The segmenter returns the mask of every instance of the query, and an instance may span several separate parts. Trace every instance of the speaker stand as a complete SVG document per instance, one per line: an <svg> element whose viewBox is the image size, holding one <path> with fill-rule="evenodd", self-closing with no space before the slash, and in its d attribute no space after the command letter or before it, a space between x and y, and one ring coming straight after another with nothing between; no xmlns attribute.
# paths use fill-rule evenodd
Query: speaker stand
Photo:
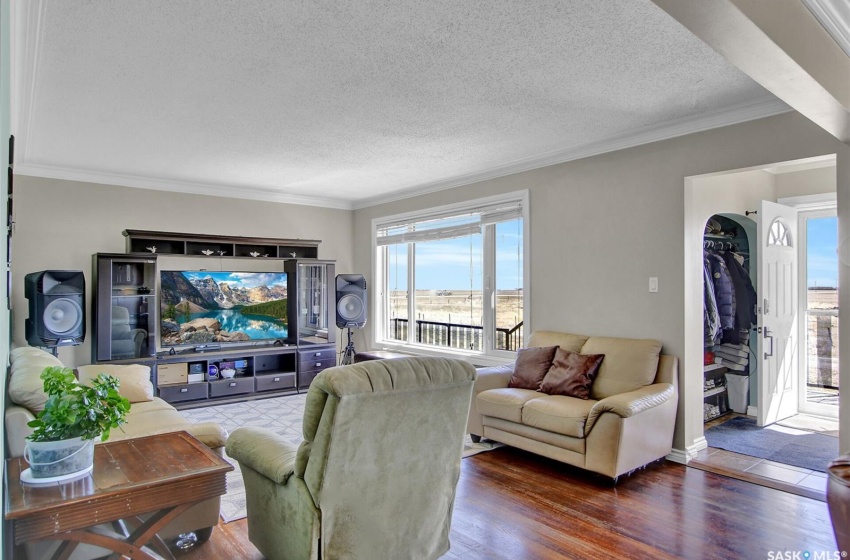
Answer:
<svg viewBox="0 0 850 560"><path fill-rule="evenodd" d="M348 333L348 342L343 354L341 365L349 365L354 363L355 349L354 344L352 340L352 330L350 327L347 329Z"/></svg>

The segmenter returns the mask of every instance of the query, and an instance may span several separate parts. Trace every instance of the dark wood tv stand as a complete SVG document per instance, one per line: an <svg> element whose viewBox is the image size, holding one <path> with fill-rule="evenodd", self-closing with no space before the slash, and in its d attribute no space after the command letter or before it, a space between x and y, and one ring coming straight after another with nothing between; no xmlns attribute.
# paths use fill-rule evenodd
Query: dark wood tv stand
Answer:
<svg viewBox="0 0 850 560"><path fill-rule="evenodd" d="M333 323L335 315L334 262L315 258L318 241L211 236L127 230L127 254L93 254L94 285L92 363L141 364L151 367L151 379L158 396L180 409L305 392L319 372L338 363ZM175 348L173 353L159 341L159 259L161 255L198 258L198 250L209 251L216 244L217 249L245 263L241 270L250 271L252 261L279 260L281 270L288 274L289 339L266 343L221 344L220 348L198 351L197 347ZM210 378L210 366L220 367L221 362L239 363L236 374L232 379ZM155 246L156 252L140 253L142 246ZM249 256L244 252L250 249L252 254L263 250L263 256ZM304 308L311 310L298 315L297 310Z"/></svg>
<svg viewBox="0 0 850 560"><path fill-rule="evenodd" d="M157 390L157 395L179 409L205 406L305 392L318 371L336 365L336 349L333 345L301 346L276 346L270 345L227 348L221 350L197 352L190 349L177 351L173 355L166 351L151 357L131 360L112 360L109 364L141 364L149 366L152 372L152 380ZM203 372L203 381L162 384L158 374L161 369L171 366L185 367L188 375L193 365ZM236 362L245 361L244 369L231 379L218 378L209 379L209 365L217 366L222 362ZM298 371L302 363L310 366Z"/></svg>

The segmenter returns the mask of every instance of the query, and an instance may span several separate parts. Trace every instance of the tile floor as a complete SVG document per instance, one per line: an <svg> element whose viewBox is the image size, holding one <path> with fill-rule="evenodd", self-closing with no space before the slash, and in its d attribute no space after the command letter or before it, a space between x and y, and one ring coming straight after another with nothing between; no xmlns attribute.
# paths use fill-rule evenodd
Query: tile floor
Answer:
<svg viewBox="0 0 850 560"><path fill-rule="evenodd" d="M691 460L687 465L700 469L739 479L823 501L825 501L827 474L820 472L775 462L715 448L710 447L699 452L696 458ZM704 424L706 428L722 423L742 414L733 413ZM828 426L831 421L821 421ZM823 428L819 431L829 431Z"/></svg>

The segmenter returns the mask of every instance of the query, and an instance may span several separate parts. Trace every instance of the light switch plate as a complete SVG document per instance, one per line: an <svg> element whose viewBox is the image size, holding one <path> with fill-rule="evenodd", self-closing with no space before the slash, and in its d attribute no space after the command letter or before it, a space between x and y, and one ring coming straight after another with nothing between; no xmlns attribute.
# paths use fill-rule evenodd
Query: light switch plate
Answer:
<svg viewBox="0 0 850 560"><path fill-rule="evenodd" d="M649 292L654 293L658 292L658 278L656 277L650 277L649 280Z"/></svg>

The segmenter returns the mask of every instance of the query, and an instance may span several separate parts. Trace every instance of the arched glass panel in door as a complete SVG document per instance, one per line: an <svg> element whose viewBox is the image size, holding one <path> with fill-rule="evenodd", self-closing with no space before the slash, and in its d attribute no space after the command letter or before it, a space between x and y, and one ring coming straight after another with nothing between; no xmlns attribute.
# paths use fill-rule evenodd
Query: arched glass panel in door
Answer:
<svg viewBox="0 0 850 560"><path fill-rule="evenodd" d="M775 245L791 247L792 243L789 232L787 227L781 220L777 218L772 223L768 232L768 236L767 245Z"/></svg>

